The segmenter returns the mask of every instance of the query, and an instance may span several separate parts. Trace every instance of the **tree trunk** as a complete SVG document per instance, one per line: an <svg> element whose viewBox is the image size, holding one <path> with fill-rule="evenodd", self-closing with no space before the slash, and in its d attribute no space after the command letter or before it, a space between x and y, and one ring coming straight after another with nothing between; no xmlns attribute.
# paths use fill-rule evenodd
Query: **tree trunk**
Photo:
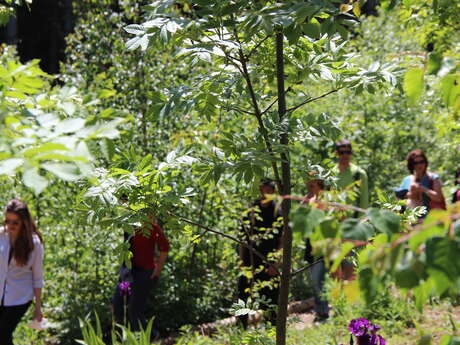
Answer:
<svg viewBox="0 0 460 345"><path fill-rule="evenodd" d="M278 104L279 124L284 129L279 139L283 149L281 156L282 161L281 166L281 174L282 186L281 195L290 195L291 189L290 164L288 146L289 142L288 125L288 115L286 112L286 104L284 78L284 74L283 33L281 28L276 35L276 59L277 73L278 95ZM276 345L285 345L286 341L286 324L290 277L291 269L292 233L289 227L289 213L291 204L289 199L285 199L282 204L283 224L283 253L282 270L278 306L276 334Z"/></svg>

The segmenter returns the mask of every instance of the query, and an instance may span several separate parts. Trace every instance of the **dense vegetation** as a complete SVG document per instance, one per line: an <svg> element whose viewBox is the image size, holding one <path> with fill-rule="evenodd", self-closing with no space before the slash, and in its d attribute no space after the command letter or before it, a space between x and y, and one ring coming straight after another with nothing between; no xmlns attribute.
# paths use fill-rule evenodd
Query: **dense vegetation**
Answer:
<svg viewBox="0 0 460 345"><path fill-rule="evenodd" d="M21 66L12 47L1 47L0 84L0 144L1 204L18 195L29 202L46 240L46 283L44 311L55 327L39 335L22 326L20 343L71 343L82 336L78 319L98 315L104 327L110 325L110 302L120 261L127 255L121 232L132 229L147 213L159 218L171 241L171 251L149 314L157 317L158 326L164 334L189 324L197 324L228 316L236 294L238 267L237 244L215 233L238 236L243 211L257 194L257 185L262 176L275 177L285 195L303 195L306 172L318 171L333 185L329 172L333 164L333 141L342 136L354 142L354 161L368 171L373 209L359 221L338 222L349 214L340 211L320 212L293 204L289 219L284 222L293 230L292 271L303 267L303 240L308 235L321 239L321 249L336 265L347 251L337 238L376 239L359 255L360 278L332 301L339 311L358 299L362 304L352 311L381 310L374 318L391 319L395 309L402 323L413 324L411 316L381 290L392 284L404 292L412 290L415 303L421 310L430 296L457 296L460 268L454 263L460 250L457 232L446 237L450 223L458 218L456 208L433 216L409 238L397 243L410 215L398 216L392 191L406 174L404 155L413 148L426 149L432 169L441 175L446 197L454 190L453 177L460 159L459 113L460 99L457 3L441 1L382 1L378 17L360 17L359 2L339 6L333 1L298 2L246 1L159 1L145 8L149 1L84 1L74 2L77 25L74 33L67 38L67 60L60 75L52 77L40 71L36 61ZM292 278L289 299L294 301L311 295L305 273ZM284 89L280 92L277 61L279 37L284 38ZM246 343L271 343L274 331L246 335ZM330 193L331 200L344 202L347 196ZM416 251L424 243L432 256ZM344 340L328 338L323 344Z"/></svg>

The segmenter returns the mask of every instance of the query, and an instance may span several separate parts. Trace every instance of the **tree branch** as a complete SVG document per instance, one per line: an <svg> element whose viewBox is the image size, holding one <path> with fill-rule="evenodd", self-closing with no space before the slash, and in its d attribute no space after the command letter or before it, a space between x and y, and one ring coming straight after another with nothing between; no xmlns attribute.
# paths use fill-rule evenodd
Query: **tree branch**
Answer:
<svg viewBox="0 0 460 345"><path fill-rule="evenodd" d="M274 158L276 158L273 150L272 145L268 136L268 132L262 120L262 115L258 104L257 99L252 82L250 75L247 68L247 64L248 60L243 51L241 43L238 36L238 33L235 27L234 32L235 39L239 45L239 61L241 64L241 70L238 65L238 67L246 82L251 99L252 104L254 109L254 114L257 120L260 133L261 133L265 143L268 153ZM276 161L272 161L271 163L276 182L279 190L281 191L282 187L281 180Z"/></svg>
<svg viewBox="0 0 460 345"><path fill-rule="evenodd" d="M290 276L292 277L304 271L318 263L324 259L319 259L313 262L314 263L309 263L309 264L304 266L297 270L292 272Z"/></svg>
<svg viewBox="0 0 460 345"><path fill-rule="evenodd" d="M310 98L299 104L298 105L291 108L287 109L287 112L291 112L296 110L306 104L313 102L317 100L325 97L340 90L344 88L345 87L339 87L341 88L333 89L326 93L316 97Z"/></svg>
<svg viewBox="0 0 460 345"><path fill-rule="evenodd" d="M242 241L235 237L213 229L207 226L198 223L183 217L175 214L171 212L167 212L172 216L175 217L184 222L197 227L204 229L205 231L204 233L200 234L200 238L206 234L208 232L210 232L220 236L224 237L233 241L246 248L252 252L262 260L265 264L270 265L271 265L271 263L267 261L266 257L250 245L243 241Z"/></svg>
<svg viewBox="0 0 460 345"><path fill-rule="evenodd" d="M243 109L241 109L237 107L233 107L227 106L226 108L229 110L233 110L239 112L251 115L254 115L254 113Z"/></svg>
<svg viewBox="0 0 460 345"><path fill-rule="evenodd" d="M260 115L262 116L269 111L272 106L278 102L278 98L276 98L266 109L262 111Z"/></svg>
<svg viewBox="0 0 460 345"><path fill-rule="evenodd" d="M264 42L269 38L272 36L270 35L267 36L263 39L251 49L247 55L248 60L251 56L263 43Z"/></svg>

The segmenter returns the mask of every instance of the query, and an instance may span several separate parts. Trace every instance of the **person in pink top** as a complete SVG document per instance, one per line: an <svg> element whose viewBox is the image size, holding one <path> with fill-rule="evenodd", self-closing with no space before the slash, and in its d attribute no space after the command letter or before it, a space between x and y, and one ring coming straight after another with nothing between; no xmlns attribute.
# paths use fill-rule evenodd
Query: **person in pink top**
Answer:
<svg viewBox="0 0 460 345"><path fill-rule="evenodd" d="M141 327L145 329L146 325L145 310L146 302L150 294L157 284L169 250L169 242L162 229L152 220L150 224L145 224L143 228L136 229L134 236L128 237L130 245L130 249L133 255L131 259L131 269L122 268L119 281L116 288L112 302L115 321L119 324L124 324L127 320L133 331L138 331ZM157 261L156 254L156 250L157 246L159 250L159 256Z"/></svg>

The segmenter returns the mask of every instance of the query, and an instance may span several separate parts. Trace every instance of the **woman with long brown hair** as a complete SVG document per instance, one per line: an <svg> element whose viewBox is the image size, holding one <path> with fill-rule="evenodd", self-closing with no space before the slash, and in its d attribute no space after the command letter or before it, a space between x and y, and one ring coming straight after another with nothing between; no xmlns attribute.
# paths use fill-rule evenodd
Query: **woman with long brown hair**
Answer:
<svg viewBox="0 0 460 345"><path fill-rule="evenodd" d="M43 255L44 251L42 238L32 218L26 203L20 200L14 199L6 205L4 227L0 228L0 345L13 345L12 335L15 329L32 302L35 298L35 306L33 314L33 320L42 321L41 300L41 292L43 285Z"/></svg>
<svg viewBox="0 0 460 345"><path fill-rule="evenodd" d="M442 190L442 184L438 175L428 171L428 165L429 163L426 155L421 149L417 149L410 152L407 157L407 168L411 174L404 178L398 191L404 191L407 198L407 206L413 208L420 206L425 206L428 213L432 209L445 209L446 207L444 196ZM422 218L426 216L426 212L422 217Z"/></svg>

